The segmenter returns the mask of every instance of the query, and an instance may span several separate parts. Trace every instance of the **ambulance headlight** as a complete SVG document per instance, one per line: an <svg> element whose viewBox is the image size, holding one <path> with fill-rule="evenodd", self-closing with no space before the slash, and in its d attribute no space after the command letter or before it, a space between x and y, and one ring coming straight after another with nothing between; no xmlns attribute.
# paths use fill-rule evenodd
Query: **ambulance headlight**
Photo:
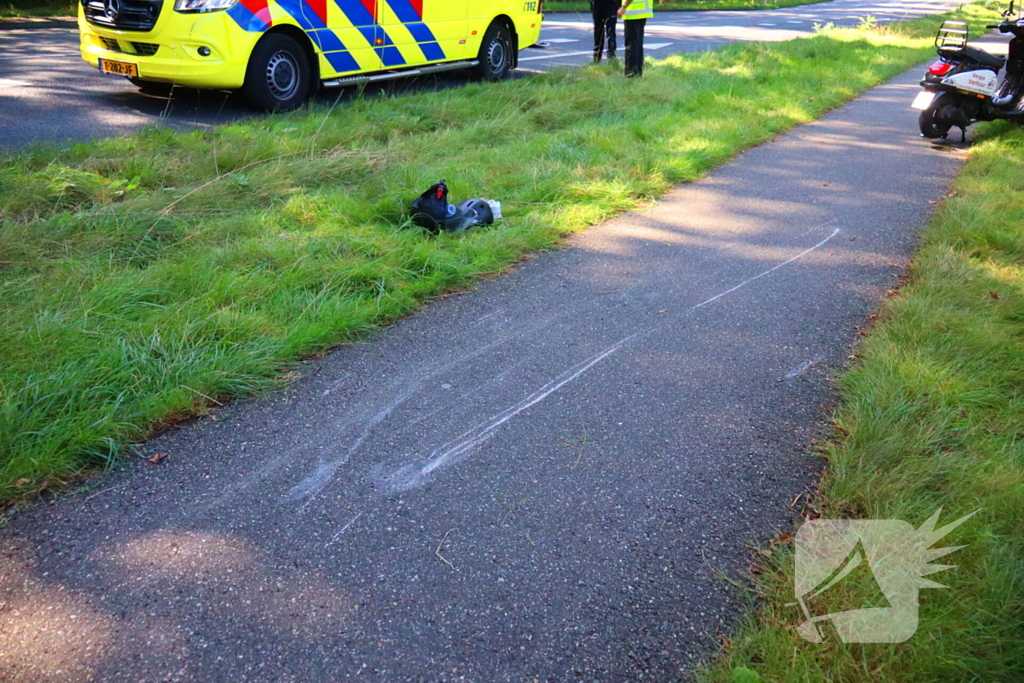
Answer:
<svg viewBox="0 0 1024 683"><path fill-rule="evenodd" d="M175 0L175 11L183 13L201 13L227 10L237 4L237 0Z"/></svg>

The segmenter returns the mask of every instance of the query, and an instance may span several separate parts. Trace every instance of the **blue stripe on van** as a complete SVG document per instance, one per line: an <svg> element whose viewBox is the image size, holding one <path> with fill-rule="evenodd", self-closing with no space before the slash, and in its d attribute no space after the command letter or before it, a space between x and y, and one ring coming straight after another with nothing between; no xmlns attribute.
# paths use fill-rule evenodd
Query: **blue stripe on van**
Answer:
<svg viewBox="0 0 1024 683"><path fill-rule="evenodd" d="M445 53L437 42L436 38L427 25L423 23L422 18L408 0L382 0L387 2L388 6L392 9L399 20L410 32L428 61L440 60L445 59Z"/></svg>
<svg viewBox="0 0 1024 683"><path fill-rule="evenodd" d="M418 44L425 57L429 60L438 60L445 59L445 54L443 50L437 42L432 32L425 23L410 23L405 25Z"/></svg>
<svg viewBox="0 0 1024 683"><path fill-rule="evenodd" d="M400 51L394 44L390 37L383 33L383 38L384 42L382 46L376 46L376 51L381 61L383 66L388 67L401 66L407 64Z"/></svg>
<svg viewBox="0 0 1024 683"><path fill-rule="evenodd" d="M238 3L226 12L243 30L250 32L264 32L270 27L262 20L240 3Z"/></svg>
<svg viewBox="0 0 1024 683"><path fill-rule="evenodd" d="M375 25L374 19L370 13L359 0L335 0L336 4L340 7L353 26L358 27L371 27Z"/></svg>
<svg viewBox="0 0 1024 683"><path fill-rule="evenodd" d="M326 26L311 8L305 8L305 3L300 0L276 0L277 4L289 14L304 30L309 31L326 28Z"/></svg>
<svg viewBox="0 0 1024 683"><path fill-rule="evenodd" d="M276 0L277 4L283 9L307 32L311 39L319 48L329 63L339 72L345 72L358 71L360 67L355 59L335 33L327 28L324 22L315 11L302 0Z"/></svg>
<svg viewBox="0 0 1024 683"><path fill-rule="evenodd" d="M333 67L340 73L356 71L360 70L360 67L351 53L347 51L325 52L324 56Z"/></svg>
<svg viewBox="0 0 1024 683"><path fill-rule="evenodd" d="M389 67L402 66L407 63L392 40L380 25L376 23L371 15L359 0L334 0L348 19L360 32L377 54L384 66ZM377 44L378 39L384 40L381 44Z"/></svg>
<svg viewBox="0 0 1024 683"><path fill-rule="evenodd" d="M336 34L327 28L310 32L310 36L319 47L330 64L339 72L358 71L360 67L354 58Z"/></svg>

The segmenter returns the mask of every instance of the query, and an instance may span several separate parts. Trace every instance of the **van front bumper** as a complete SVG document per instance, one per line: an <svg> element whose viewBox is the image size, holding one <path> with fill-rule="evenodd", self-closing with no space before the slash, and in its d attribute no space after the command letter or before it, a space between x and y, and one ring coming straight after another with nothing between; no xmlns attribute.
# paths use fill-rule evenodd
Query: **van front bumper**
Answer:
<svg viewBox="0 0 1024 683"><path fill-rule="evenodd" d="M122 31L96 26L87 22L80 6L79 11L80 47L83 61L98 69L100 59L136 64L140 80L179 84L186 87L224 89L240 88L244 82L248 56L259 35L242 33L223 12L206 15L181 15L167 6L151 32ZM209 51L209 56L200 55L201 47Z"/></svg>

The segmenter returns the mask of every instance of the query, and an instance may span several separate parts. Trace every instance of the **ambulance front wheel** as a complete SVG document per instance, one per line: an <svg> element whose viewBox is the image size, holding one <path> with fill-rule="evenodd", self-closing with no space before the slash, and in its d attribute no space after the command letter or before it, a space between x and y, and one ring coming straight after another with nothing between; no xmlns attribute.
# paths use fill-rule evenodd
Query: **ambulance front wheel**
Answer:
<svg viewBox="0 0 1024 683"><path fill-rule="evenodd" d="M512 70L513 56L513 44L511 34L505 25L496 23L490 26L484 37L478 58L477 74L481 78L488 81L498 81L507 78Z"/></svg>
<svg viewBox="0 0 1024 683"><path fill-rule="evenodd" d="M270 112L294 109L303 103L310 91L310 71L308 59L302 47L291 37L281 34L271 34L263 38L254 49L249 62L243 87L243 95L251 107Z"/></svg>

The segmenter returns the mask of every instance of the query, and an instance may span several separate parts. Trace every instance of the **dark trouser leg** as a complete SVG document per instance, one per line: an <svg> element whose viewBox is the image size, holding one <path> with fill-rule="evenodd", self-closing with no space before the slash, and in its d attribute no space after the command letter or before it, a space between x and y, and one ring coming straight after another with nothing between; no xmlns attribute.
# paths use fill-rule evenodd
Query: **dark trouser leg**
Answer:
<svg viewBox="0 0 1024 683"><path fill-rule="evenodd" d="M606 24L606 20L595 13L593 14L594 32L594 61L600 61L602 53L605 36L604 36Z"/></svg>
<svg viewBox="0 0 1024 683"><path fill-rule="evenodd" d="M605 34L607 42L607 57L612 58L616 57L617 45L616 29L617 23L617 16L613 14L605 20Z"/></svg>
<svg viewBox="0 0 1024 683"><path fill-rule="evenodd" d="M643 44L646 19L633 19L624 21L625 43L625 73L627 77L642 75L644 56Z"/></svg>

